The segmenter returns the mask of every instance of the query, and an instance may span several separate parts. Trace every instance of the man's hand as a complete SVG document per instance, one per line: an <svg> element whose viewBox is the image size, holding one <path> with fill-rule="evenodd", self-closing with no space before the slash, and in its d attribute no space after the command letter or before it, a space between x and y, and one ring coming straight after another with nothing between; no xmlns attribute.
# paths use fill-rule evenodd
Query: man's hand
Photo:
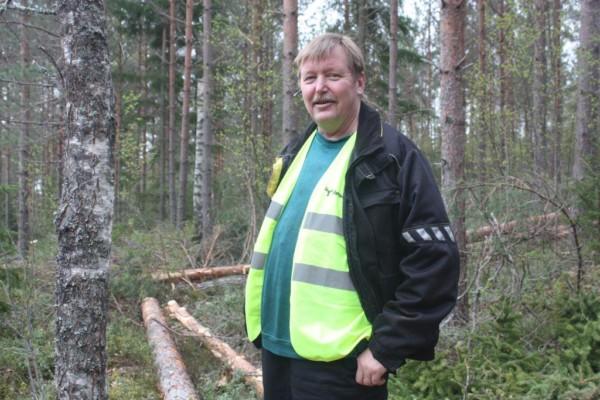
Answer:
<svg viewBox="0 0 600 400"><path fill-rule="evenodd" d="M387 371L385 367L378 361L374 358L370 349L366 349L357 357L357 363L356 382L365 386L380 386L386 383L385 375Z"/></svg>

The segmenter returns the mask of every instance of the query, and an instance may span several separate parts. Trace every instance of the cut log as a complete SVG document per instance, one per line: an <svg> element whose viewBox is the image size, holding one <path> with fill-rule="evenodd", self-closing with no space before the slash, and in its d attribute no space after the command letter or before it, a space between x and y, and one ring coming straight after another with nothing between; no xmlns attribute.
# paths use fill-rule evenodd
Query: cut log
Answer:
<svg viewBox="0 0 600 400"><path fill-rule="evenodd" d="M247 274L250 266L246 264L240 264L240 265L216 267L192 269L187 269L180 272L158 272L152 274L152 279L163 282L175 282L180 280L201 281L215 279L227 276Z"/></svg>
<svg viewBox="0 0 600 400"><path fill-rule="evenodd" d="M520 236L527 235L521 231L529 232L534 232L538 233L542 231L547 232L551 234L556 231L562 231L562 226L557 227L551 226L544 226L557 221L563 213L560 212L551 213L532 217L522 220L515 220L495 226L485 226L472 231L467 231L468 243L478 242L483 240L496 232L505 235L516 233ZM556 235L556 239L564 237L560 235Z"/></svg>
<svg viewBox="0 0 600 400"><path fill-rule="evenodd" d="M188 329L194 333L211 352L214 356L225 364L231 371L241 373L245 382L252 387L261 400L264 396L262 378L262 370L255 367L242 356L237 353L226 343L216 338L210 333L209 329L203 326L192 316L187 311L184 307L180 307L176 301L172 300L168 302L167 308L173 317L179 321Z"/></svg>
<svg viewBox="0 0 600 400"><path fill-rule="evenodd" d="M157 300L153 298L145 298L142 303L142 313L144 322L147 332L148 340L153 352L155 365L158 373L159 381L159 388L163 395L163 400L201 400L201 397L196 393L193 385L188 375L184 364L168 331L166 323Z"/></svg>

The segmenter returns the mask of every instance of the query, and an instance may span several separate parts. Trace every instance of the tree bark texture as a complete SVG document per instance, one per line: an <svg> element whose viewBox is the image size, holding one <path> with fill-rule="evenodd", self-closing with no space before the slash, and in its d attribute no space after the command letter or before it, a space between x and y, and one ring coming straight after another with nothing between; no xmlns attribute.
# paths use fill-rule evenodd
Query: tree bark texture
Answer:
<svg viewBox="0 0 600 400"><path fill-rule="evenodd" d="M29 169L29 161L31 149L30 136L31 124L30 126L31 116L31 87L28 85L22 85L21 90L22 123L22 128L19 134L18 169L18 194L17 198L18 208L18 236L17 247L19 256L23 259L27 258L29 250L31 238L30 213L31 189L31 183ZM29 44L29 40L26 27L21 27L21 34L20 51L21 55L22 69L25 73L30 69L31 59ZM28 24L30 16L25 13L22 17L23 24ZM25 1L22 3L27 8L29 2Z"/></svg>
<svg viewBox="0 0 600 400"><path fill-rule="evenodd" d="M114 201L113 216L115 221L119 221L120 207L119 201L120 197L120 179L121 149L122 113L123 108L122 106L123 86L122 82L123 78L123 52L121 35L119 32L118 37L117 70L119 78L116 82L115 105L115 120L116 124L115 131L115 142L113 151L114 167Z"/></svg>
<svg viewBox="0 0 600 400"><path fill-rule="evenodd" d="M176 104L175 91L176 55L176 15L175 0L169 0L169 87L168 91L169 99L169 103L168 110L169 114L168 133L169 137L168 144L168 175L169 197L169 214L171 223L175 226L177 213L176 194L175 167L175 147L176 143L175 122L175 108Z"/></svg>
<svg viewBox="0 0 600 400"><path fill-rule="evenodd" d="M212 27L212 0L204 0L203 5L203 79L198 81L197 88L198 97L197 112L196 141L193 200L194 210L194 217L196 236L199 240L210 235L212 231L212 222L211 213L213 156L212 152L213 140L212 124L210 119L211 111L211 99L213 83L212 74L212 49L211 45Z"/></svg>
<svg viewBox="0 0 600 400"><path fill-rule="evenodd" d="M284 12L283 31L284 36L283 45L283 61L282 65L283 83L283 105L282 112L283 144L290 142L296 136L298 127L298 111L294 101L294 95L296 88L297 77L294 73L293 63L297 54L298 40L298 11L297 0L283 0L283 7Z"/></svg>
<svg viewBox="0 0 600 400"><path fill-rule="evenodd" d="M533 96L533 151L535 168L537 173L546 173L548 164L547 112L547 88L546 26L547 0L534 0L534 15L536 34L537 36L534 43L534 67L532 94Z"/></svg>
<svg viewBox="0 0 600 400"><path fill-rule="evenodd" d="M145 298L142 303L141 309L149 343L152 349L155 364L159 379L159 387L164 400L198 400L199 398L189 377L185 366L173 340L169 333L168 326L164 318L157 300L153 298Z"/></svg>
<svg viewBox="0 0 600 400"><path fill-rule="evenodd" d="M573 171L573 177L578 180L584 179L588 174L593 161L598 157L598 138L600 127L600 0L582 0L581 4L580 48L578 54L578 64L579 74L576 119L576 136Z"/></svg>
<svg viewBox="0 0 600 400"><path fill-rule="evenodd" d="M108 285L114 192L112 155L115 131L114 101L106 29L105 6L102 0L91 1L61 0L58 4L58 14L63 30L62 43L64 66L62 73L67 107L65 111L66 137L63 191L56 219L59 246L57 260L58 265L56 291L56 340L55 381L58 399L107 399L106 362L106 331L108 304Z"/></svg>
<svg viewBox="0 0 600 400"><path fill-rule="evenodd" d="M553 114L554 118L553 125L552 173L555 180L555 185L557 188L560 182L561 168L561 148L563 123L562 112L563 95L562 84L562 33L561 35L562 27L561 26L562 0L553 0L552 56L554 83L553 87L554 109Z"/></svg>
<svg viewBox="0 0 600 400"><path fill-rule="evenodd" d="M388 123L394 127L397 127L397 79L396 79L398 55L398 0L391 0L390 13L390 39L389 56L388 99Z"/></svg>
<svg viewBox="0 0 600 400"><path fill-rule="evenodd" d="M242 356L238 354L226 343L214 337L207 328L203 326L190 315L185 308L179 306L175 300L170 300L167 307L172 316L182 323L188 329L197 335L202 342L211 352L215 357L226 365L229 370L236 372L241 373L245 382L254 389L258 397L262 399L264 395L262 379L262 371L251 364Z"/></svg>
<svg viewBox="0 0 600 400"><path fill-rule="evenodd" d="M163 282L173 282L190 280L191 281L204 281L234 275L240 275L247 274L248 272L249 265L245 264L238 264L240 265L189 269L184 270L181 272L158 272L152 274L152 279Z"/></svg>
<svg viewBox="0 0 600 400"><path fill-rule="evenodd" d="M478 146L477 162L479 170L479 175L480 181L485 181L487 176L486 172L487 168L487 148L486 137L489 133L489 126L487 122L488 111L487 75L486 50L486 35L485 8L486 0L477 0L478 18L478 45L479 67L478 100L478 130L477 134Z"/></svg>
<svg viewBox="0 0 600 400"><path fill-rule="evenodd" d="M442 0L441 9L440 31L441 37L441 99L442 155L442 191L452 221L452 225L461 256L461 270L459 282L459 291L462 296L457 307L457 312L459 319L466 320L468 315L468 305L466 273L466 241L465 218L465 194L462 186L464 182L464 166L466 137L465 132L465 101L462 66L465 56L464 36L466 9L466 2L462 0Z"/></svg>
<svg viewBox="0 0 600 400"><path fill-rule="evenodd" d="M160 149L159 153L160 155L159 188L160 198L159 202L160 216L160 220L163 221L166 219L166 192L167 188L166 169L168 155L167 154L168 130L168 117L165 99L165 85L161 83L160 107L161 123ZM167 29L163 27L162 34L161 55L161 76L165 76L165 66L166 62L162 60L167 60Z"/></svg>
<svg viewBox="0 0 600 400"><path fill-rule="evenodd" d="M183 93L183 102L181 120L180 151L179 189L177 207L177 215L176 226L181 227L185 216L185 209L187 193L188 159L189 131L189 119L190 97L192 59L191 59L193 40L192 28L193 12L193 0L186 0L185 40L184 82Z"/></svg>

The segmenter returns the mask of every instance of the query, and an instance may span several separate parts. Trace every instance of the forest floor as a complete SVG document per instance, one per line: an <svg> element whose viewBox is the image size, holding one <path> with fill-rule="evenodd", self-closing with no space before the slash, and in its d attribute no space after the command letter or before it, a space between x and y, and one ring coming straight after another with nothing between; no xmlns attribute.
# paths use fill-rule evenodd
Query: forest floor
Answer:
<svg viewBox="0 0 600 400"><path fill-rule="evenodd" d="M586 275L579 293L575 290L572 247L566 240L560 244L526 243L512 251L520 256L507 266L491 256L488 270L480 269L473 280L471 322L458 326L451 321L443 327L436 360L428 363L408 362L390 382L390 400L423 399L550 399L571 400L600 399L600 267L586 264ZM154 282L149 274L157 271L190 268L198 249L187 238L190 233L161 229L139 230L116 226L111 271L109 324L107 333L108 353L109 393L111 399L160 399L152 356L141 317L140 304L145 297L156 297L162 306L173 298L214 334L258 366L259 354L245 338L243 323L243 278L225 278L212 283L190 284L167 284ZM54 321L53 317L56 239L51 238L35 243L29 263L24 265L8 260L2 263L0 274L0 349L0 399L54 399L52 378ZM216 361L200 342L176 321L168 319L174 340L197 390L205 400L249 400L257 398L238 376L228 377L224 367ZM480 248L472 248L472 254L486 253L485 244Z"/></svg>

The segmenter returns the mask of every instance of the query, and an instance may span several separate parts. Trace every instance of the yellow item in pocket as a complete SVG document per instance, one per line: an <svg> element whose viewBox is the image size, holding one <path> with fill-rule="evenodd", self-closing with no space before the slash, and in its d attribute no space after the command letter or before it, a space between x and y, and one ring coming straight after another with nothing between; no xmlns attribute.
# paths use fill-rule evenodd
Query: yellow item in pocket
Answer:
<svg viewBox="0 0 600 400"><path fill-rule="evenodd" d="M278 156L273 164L272 172L267 185L266 191L270 199L272 197L276 190L280 181L282 169L283 169L283 158Z"/></svg>

